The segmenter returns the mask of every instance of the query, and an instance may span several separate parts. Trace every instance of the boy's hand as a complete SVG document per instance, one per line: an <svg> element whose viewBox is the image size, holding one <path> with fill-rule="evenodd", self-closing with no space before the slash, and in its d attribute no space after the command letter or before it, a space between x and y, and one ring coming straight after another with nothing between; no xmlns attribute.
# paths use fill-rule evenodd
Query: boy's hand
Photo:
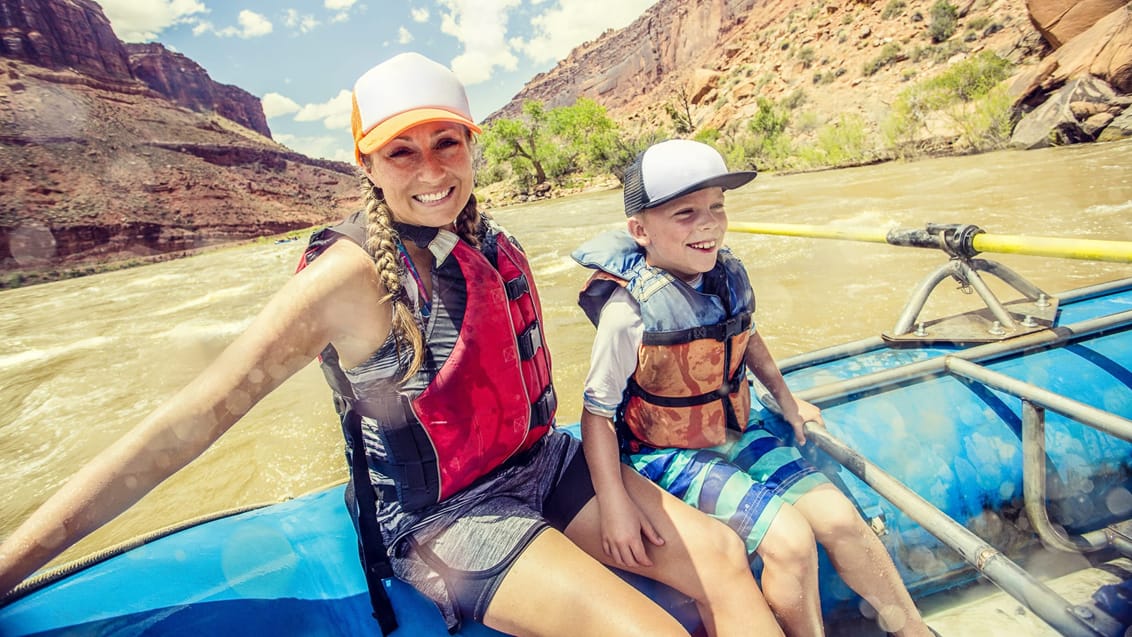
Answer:
<svg viewBox="0 0 1132 637"><path fill-rule="evenodd" d="M798 445L805 445L807 441L804 430L804 424L809 421L812 421L819 425L824 427L824 421L822 417L820 408L806 401L795 398L796 410L791 414L787 418L793 429Z"/></svg>
<svg viewBox="0 0 1132 637"><path fill-rule="evenodd" d="M632 500L623 492L620 497L600 500L602 546L605 553L612 561L615 566L626 568L638 568L651 567L653 563L648 556L642 538L647 538L653 545L661 546L664 542L651 523L643 514Z"/></svg>

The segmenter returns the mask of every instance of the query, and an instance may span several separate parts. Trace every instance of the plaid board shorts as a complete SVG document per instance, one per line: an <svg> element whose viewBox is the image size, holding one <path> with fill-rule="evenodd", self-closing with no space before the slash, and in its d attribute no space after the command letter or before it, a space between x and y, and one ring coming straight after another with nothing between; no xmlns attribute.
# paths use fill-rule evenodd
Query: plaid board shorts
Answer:
<svg viewBox="0 0 1132 637"><path fill-rule="evenodd" d="M699 449L655 448L644 446L636 453L623 453L623 461L676 497L730 526L745 540L748 553L752 558L784 502L792 504L816 486L829 482L828 478L800 455L796 449L760 426L752 426L740 436L719 446Z"/></svg>

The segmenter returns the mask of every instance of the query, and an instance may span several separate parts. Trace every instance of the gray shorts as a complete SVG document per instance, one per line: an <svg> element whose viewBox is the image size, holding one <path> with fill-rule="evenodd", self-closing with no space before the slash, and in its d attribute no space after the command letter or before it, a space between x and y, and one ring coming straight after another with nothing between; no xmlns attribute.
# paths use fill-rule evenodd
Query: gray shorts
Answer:
<svg viewBox="0 0 1132 637"><path fill-rule="evenodd" d="M516 559L535 537L549 526L562 531L595 493L579 440L565 433L552 431L530 450L451 498L424 510L411 529L390 547L391 562L396 575L437 603L450 629L467 620L481 621L499 585Z"/></svg>

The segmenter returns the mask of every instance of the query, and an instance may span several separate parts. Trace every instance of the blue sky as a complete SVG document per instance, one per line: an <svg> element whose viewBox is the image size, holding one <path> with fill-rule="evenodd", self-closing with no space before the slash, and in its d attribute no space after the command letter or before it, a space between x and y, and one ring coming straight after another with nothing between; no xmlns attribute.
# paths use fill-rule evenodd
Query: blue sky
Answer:
<svg viewBox="0 0 1132 637"><path fill-rule="evenodd" d="M397 53L413 49L451 67L466 84L474 116L479 121L505 104L536 74L550 69L576 46L599 36L605 29L627 26L656 0L98 0L119 38L127 42L159 42L201 64L215 81L238 86L261 98L274 139L295 150L314 157L353 161L349 133L350 91L353 81L369 67Z"/></svg>

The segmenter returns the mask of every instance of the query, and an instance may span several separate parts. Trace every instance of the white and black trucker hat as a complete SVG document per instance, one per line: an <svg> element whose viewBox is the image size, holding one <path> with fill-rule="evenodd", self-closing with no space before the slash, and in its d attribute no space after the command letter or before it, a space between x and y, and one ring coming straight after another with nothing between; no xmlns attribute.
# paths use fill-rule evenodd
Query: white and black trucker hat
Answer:
<svg viewBox="0 0 1132 637"><path fill-rule="evenodd" d="M711 187L720 187L724 190L739 188L758 176L756 171L741 171L729 172L722 156L712 146L691 140L676 139L658 143L643 151L629 167L624 176L624 204L626 216L631 216L700 189Z"/></svg>

